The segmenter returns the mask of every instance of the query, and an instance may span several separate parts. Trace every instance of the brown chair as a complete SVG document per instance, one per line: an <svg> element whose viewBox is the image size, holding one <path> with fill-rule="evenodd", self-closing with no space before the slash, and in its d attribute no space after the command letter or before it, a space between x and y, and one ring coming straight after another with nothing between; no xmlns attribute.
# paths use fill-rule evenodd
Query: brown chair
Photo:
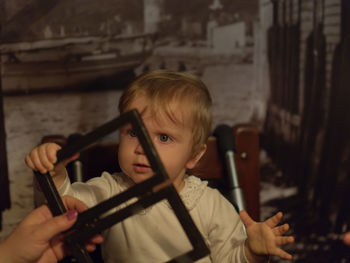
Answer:
<svg viewBox="0 0 350 263"><path fill-rule="evenodd" d="M235 162L240 184L243 191L247 211L253 219L257 221L260 220L260 201L259 197L260 189L260 178L259 155L259 136L256 126L248 124L241 124L233 126L236 147ZM223 162L220 158L217 148L216 138L212 136L208 140L206 152L195 169L189 172L212 183L211 186L216 187L220 190L224 189L225 181L225 168Z"/></svg>

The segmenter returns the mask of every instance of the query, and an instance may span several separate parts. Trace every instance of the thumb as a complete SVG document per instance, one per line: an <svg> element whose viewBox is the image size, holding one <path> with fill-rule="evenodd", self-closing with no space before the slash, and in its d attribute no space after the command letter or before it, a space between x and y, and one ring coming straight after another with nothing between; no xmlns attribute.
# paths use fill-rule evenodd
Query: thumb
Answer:
<svg viewBox="0 0 350 263"><path fill-rule="evenodd" d="M71 162L76 160L80 157L80 153L77 153L68 158L64 160L62 160L61 164L65 167Z"/></svg>
<svg viewBox="0 0 350 263"><path fill-rule="evenodd" d="M80 153L78 153L80 152L76 153L72 156L68 158L69 161L73 161L79 158L80 157Z"/></svg>
<svg viewBox="0 0 350 263"><path fill-rule="evenodd" d="M68 212L68 213L54 217L48 220L42 224L40 228L39 227L35 234L42 240L45 241L49 241L55 236L64 231L69 229L75 222L77 218L78 214L77 210L72 210Z"/></svg>
<svg viewBox="0 0 350 263"><path fill-rule="evenodd" d="M242 210L239 214L242 221L246 228L247 228L251 225L255 223L255 222L249 215L245 210Z"/></svg>

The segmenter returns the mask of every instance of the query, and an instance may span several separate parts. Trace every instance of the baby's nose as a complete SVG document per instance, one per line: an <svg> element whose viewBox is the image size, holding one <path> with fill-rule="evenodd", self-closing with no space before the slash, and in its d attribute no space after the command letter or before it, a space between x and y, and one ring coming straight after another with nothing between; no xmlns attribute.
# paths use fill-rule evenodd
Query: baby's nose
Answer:
<svg viewBox="0 0 350 263"><path fill-rule="evenodd" d="M135 151L137 154L144 154L144 151L140 143L139 143L136 148Z"/></svg>

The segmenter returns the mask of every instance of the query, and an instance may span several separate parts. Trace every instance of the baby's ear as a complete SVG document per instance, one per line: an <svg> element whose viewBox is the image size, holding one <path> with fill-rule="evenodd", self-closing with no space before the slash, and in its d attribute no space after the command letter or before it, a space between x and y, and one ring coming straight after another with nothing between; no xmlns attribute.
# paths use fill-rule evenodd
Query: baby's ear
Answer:
<svg viewBox="0 0 350 263"><path fill-rule="evenodd" d="M188 169L192 169L196 166L198 162L204 154L206 152L207 146L206 144L203 144L201 147L200 151L194 156L186 163L186 168Z"/></svg>

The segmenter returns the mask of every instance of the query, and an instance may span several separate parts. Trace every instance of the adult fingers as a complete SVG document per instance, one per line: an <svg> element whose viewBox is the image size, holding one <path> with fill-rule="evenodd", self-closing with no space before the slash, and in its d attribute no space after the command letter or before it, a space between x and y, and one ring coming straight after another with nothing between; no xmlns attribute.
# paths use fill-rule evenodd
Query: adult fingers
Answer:
<svg viewBox="0 0 350 263"><path fill-rule="evenodd" d="M43 205L35 209L31 212L21 221L20 225L30 225L41 224L46 221L52 218L52 214L48 206L47 205Z"/></svg>
<svg viewBox="0 0 350 263"><path fill-rule="evenodd" d="M101 244L103 241L103 237L101 235L97 235L93 237L88 241L86 242L85 246L88 251L93 250L91 251L95 250L96 246L96 244Z"/></svg>
<svg viewBox="0 0 350 263"><path fill-rule="evenodd" d="M350 246L350 232L349 232L345 234L344 238L344 242L345 244Z"/></svg>
<svg viewBox="0 0 350 263"><path fill-rule="evenodd" d="M62 199L67 209L74 209L78 211L78 212L82 212L88 209L88 207L81 201L71 196L63 196ZM88 242L88 243L93 244L99 244L103 242L103 238L102 235L95 235L95 236L91 238Z"/></svg>
<svg viewBox="0 0 350 263"><path fill-rule="evenodd" d="M77 212L82 212L88 209L88 208L83 202L78 199L75 198L71 196L63 196L62 199L64 204L68 211L69 210L74 210L72 209L79 211Z"/></svg>
<svg viewBox="0 0 350 263"><path fill-rule="evenodd" d="M96 235L90 239L89 242L90 243L99 244L103 242L104 240L103 236L101 235Z"/></svg>
<svg viewBox="0 0 350 263"><path fill-rule="evenodd" d="M65 234L61 235L57 235L52 239L50 243L55 255L58 260L60 260L71 253L70 249L66 246L64 242L64 237L67 235ZM103 242L103 238L101 235L97 235L93 237L89 240L90 241L85 242L85 247L88 252L93 252L96 248L96 244L100 244Z"/></svg>
<svg viewBox="0 0 350 263"><path fill-rule="evenodd" d="M96 249L96 245L91 243L87 244L86 243L85 247L88 252L92 252Z"/></svg>
<svg viewBox="0 0 350 263"><path fill-rule="evenodd" d="M33 234L36 238L37 239L43 241L49 241L55 236L64 231L68 229L74 224L76 220L78 215L78 211L76 210L72 210L67 213L59 216L54 217L42 223Z"/></svg>

